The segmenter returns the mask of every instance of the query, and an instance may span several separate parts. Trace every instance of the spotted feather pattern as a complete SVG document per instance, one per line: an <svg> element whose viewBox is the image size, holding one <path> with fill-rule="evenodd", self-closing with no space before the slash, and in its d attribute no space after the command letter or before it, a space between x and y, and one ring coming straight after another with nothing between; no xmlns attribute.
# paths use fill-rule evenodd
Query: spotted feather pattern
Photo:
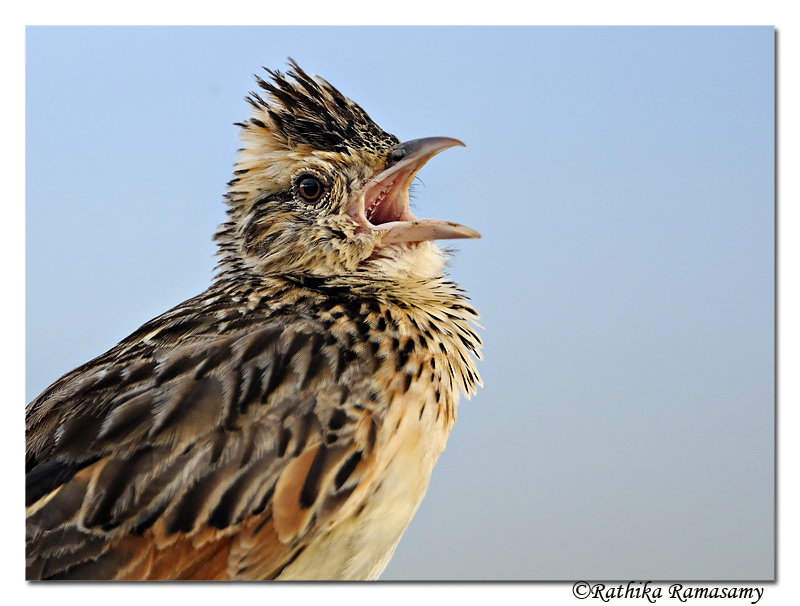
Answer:
<svg viewBox="0 0 800 606"><path fill-rule="evenodd" d="M195 563L219 554L213 578L275 578L317 530L335 522L338 510L349 500L363 501L369 487L363 484L374 469L391 404L386 393L406 393L414 381L426 380L433 388L431 411L444 424L451 424L454 414L453 389L475 390L477 376L472 364L453 366L452 358L478 351L479 341L467 324L475 314L447 284L440 287L454 299L448 311L425 311L425 301L400 306L386 299L338 295L336 287L311 289L283 280L249 312L247 325L232 311L250 306L246 299L235 300L214 288L152 321L107 353L59 380L30 405L27 416L28 578L41 578L118 578L199 578L213 570ZM256 565L244 544L272 553L270 570ZM292 319L288 311L302 305L308 313ZM182 563L174 568L162 562L176 558ZM417 420L425 411L415 410Z"/></svg>

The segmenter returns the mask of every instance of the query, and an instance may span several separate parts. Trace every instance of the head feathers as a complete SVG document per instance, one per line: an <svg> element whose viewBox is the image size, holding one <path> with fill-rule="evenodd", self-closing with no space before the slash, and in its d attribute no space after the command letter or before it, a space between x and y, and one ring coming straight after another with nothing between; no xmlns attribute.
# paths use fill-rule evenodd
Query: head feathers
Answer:
<svg viewBox="0 0 800 606"><path fill-rule="evenodd" d="M268 129L274 137L289 149L304 145L318 151L348 153L353 149L377 152L387 150L400 141L395 136L385 132L374 122L360 106L346 97L326 81L316 76L312 77L302 70L294 61L290 60L291 70L285 75L277 70L266 69L272 80L265 80L256 75L257 85L267 93L266 99L252 91L247 99L256 111L247 123L239 125L246 129L254 127Z"/></svg>
<svg viewBox="0 0 800 606"><path fill-rule="evenodd" d="M287 74L267 69L270 79L256 78L261 93L252 92L247 99L254 111L248 121L239 124L242 143L227 194L228 216L215 235L219 246L219 278L238 285L247 280L289 276L340 277L357 274L354 279L367 282L390 275L429 276L442 273L441 253L428 240L453 237L475 237L478 233L451 222L417 218L409 211L407 187L419 168L433 155L460 142L440 136L401 143L398 138L382 130L362 108L320 77L310 76L292 61ZM305 185L322 194L312 199L303 195Z"/></svg>

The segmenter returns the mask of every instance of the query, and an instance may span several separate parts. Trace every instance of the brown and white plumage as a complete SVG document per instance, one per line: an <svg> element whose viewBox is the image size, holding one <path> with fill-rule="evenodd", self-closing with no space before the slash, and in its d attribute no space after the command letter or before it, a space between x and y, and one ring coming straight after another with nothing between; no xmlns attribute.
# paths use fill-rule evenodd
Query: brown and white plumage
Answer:
<svg viewBox="0 0 800 606"><path fill-rule="evenodd" d="M459 142L441 137L403 143L374 124L363 110L323 80L311 77L294 64L288 75L270 71L271 81L257 80L266 97L252 93L253 117L241 125L243 142L227 196L229 216L217 232L221 263L210 289L150 321L106 353L60 378L28 406L26 417L27 578L36 579L369 579L379 576L424 495L433 468L453 424L459 392L472 393L480 382L474 363L481 343L471 326L477 316L458 287L443 278L444 256L432 239L478 236L473 230L450 222L415 218L408 209L407 186L427 158Z"/></svg>

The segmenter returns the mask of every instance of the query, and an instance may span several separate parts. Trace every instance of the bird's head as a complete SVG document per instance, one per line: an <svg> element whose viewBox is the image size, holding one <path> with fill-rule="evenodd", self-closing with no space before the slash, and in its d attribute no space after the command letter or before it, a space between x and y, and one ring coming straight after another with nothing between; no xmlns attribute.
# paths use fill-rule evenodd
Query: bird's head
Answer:
<svg viewBox="0 0 800 606"><path fill-rule="evenodd" d="M270 80L256 79L263 93L252 93L248 99L254 110L248 122L240 123L243 143L226 196L229 207L227 221L221 225L216 237L220 248L222 272L242 270L259 275L292 275L328 278L345 275L406 272L416 276L441 272L442 254L431 242L440 239L480 237L473 229L448 221L415 218L409 207L408 187L419 169L435 154L462 142L441 136L402 142L376 125L362 109L321 78L309 76L293 62L287 75L269 69Z"/></svg>

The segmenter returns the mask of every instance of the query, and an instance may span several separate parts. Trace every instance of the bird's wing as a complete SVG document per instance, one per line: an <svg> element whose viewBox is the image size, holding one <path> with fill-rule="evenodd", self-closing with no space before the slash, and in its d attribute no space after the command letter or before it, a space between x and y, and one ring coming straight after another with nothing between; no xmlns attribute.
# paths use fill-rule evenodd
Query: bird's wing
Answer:
<svg viewBox="0 0 800 606"><path fill-rule="evenodd" d="M156 350L134 364L89 364L68 380L57 383L27 409L28 472L27 477L27 578L274 578L293 560L316 534L327 530L362 501L375 474L376 438L386 402L371 373L369 357L342 347L325 333L269 325L248 334L190 341L170 350Z"/></svg>

